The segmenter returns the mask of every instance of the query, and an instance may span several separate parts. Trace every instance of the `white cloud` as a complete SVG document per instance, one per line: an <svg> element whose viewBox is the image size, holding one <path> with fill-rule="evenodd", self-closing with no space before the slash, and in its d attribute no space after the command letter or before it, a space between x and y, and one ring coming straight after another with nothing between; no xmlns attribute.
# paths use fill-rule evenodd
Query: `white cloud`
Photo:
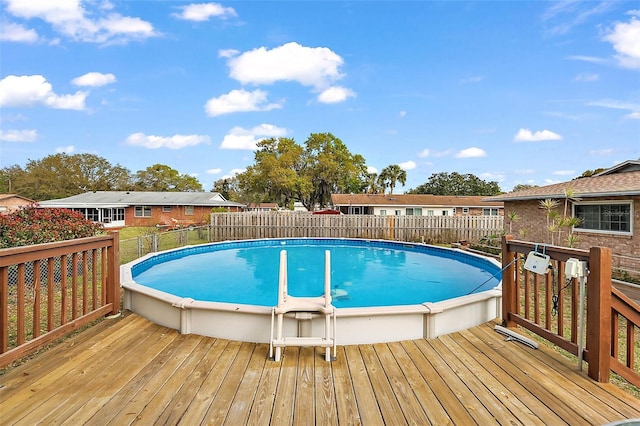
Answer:
<svg viewBox="0 0 640 426"><path fill-rule="evenodd" d="M485 151L479 148L475 147L469 147L471 148L464 149L455 154L455 158L471 158L486 157L486 154L487 155Z"/></svg>
<svg viewBox="0 0 640 426"><path fill-rule="evenodd" d="M514 170L514 173L521 175L526 174L532 174L535 172L534 169L518 169Z"/></svg>
<svg viewBox="0 0 640 426"><path fill-rule="evenodd" d="M241 150L256 150L258 142L265 138L286 136L288 130L269 124L262 124L251 129L245 129L241 127L234 127L228 134L224 136L222 143L221 141L220 149Z"/></svg>
<svg viewBox="0 0 640 426"><path fill-rule="evenodd" d="M552 36L567 34L575 27L583 24L588 21L591 17L597 16L606 12L612 7L612 2L608 1L592 2L570 0L566 1L550 2L551 6L546 9L542 15L541 19L546 28L547 33Z"/></svg>
<svg viewBox="0 0 640 426"><path fill-rule="evenodd" d="M182 7L181 13L172 15L178 18L186 20L201 22L204 21L208 21L210 17L217 17L221 19L226 19L230 17L236 17L237 15L236 11L230 7L225 7L218 3L202 3L198 4L192 4Z"/></svg>
<svg viewBox="0 0 640 426"><path fill-rule="evenodd" d="M51 108L58 109L85 110L85 101L88 93L79 91L74 94L58 95L53 92L51 84L41 75L21 76L9 75L0 81L0 106L9 107L28 107L36 105L43 105Z"/></svg>
<svg viewBox="0 0 640 426"><path fill-rule="evenodd" d="M337 86L333 86L323 91L318 97L318 101L322 103L337 103L345 101L348 97L354 97L357 95L351 90L343 87Z"/></svg>
<svg viewBox="0 0 640 426"><path fill-rule="evenodd" d="M103 43L109 43L126 42L133 39L143 39L159 35L150 23L134 17L126 17L112 11L113 7L111 3L75 0L50 1L46 0L5 0L7 13L16 17L26 19L40 19L51 25L54 30L76 41Z"/></svg>
<svg viewBox="0 0 640 426"><path fill-rule="evenodd" d="M574 79L574 81L579 82L591 82L598 81L599 79L599 75L597 74L585 72L577 75Z"/></svg>
<svg viewBox="0 0 640 426"><path fill-rule="evenodd" d="M481 82L484 78L483 76L473 76L462 79L461 82L463 84L468 84L477 83Z"/></svg>
<svg viewBox="0 0 640 426"><path fill-rule="evenodd" d="M562 140L562 136L556 133L549 130L545 130L533 132L529 129L521 128L518 132L514 137L514 142L533 142L549 140Z"/></svg>
<svg viewBox="0 0 640 426"><path fill-rule="evenodd" d="M566 176L575 175L575 171L573 170L560 170L556 171L553 171L552 174L560 176Z"/></svg>
<svg viewBox="0 0 640 426"><path fill-rule="evenodd" d="M59 147L58 146L55 150L56 153L64 153L69 154L75 151L75 146L71 145L67 146Z"/></svg>
<svg viewBox="0 0 640 426"><path fill-rule="evenodd" d="M502 182L506 179L505 178L504 174L500 173L483 172L478 176L484 180L491 181Z"/></svg>
<svg viewBox="0 0 640 426"><path fill-rule="evenodd" d="M404 170L406 170L404 171L416 169L417 165L414 161L408 160L410 161L403 162L399 164L399 167Z"/></svg>
<svg viewBox="0 0 640 426"><path fill-rule="evenodd" d="M30 43L34 43L38 41L39 37L36 31L32 29L27 29L22 25L14 23L8 22L2 22L2 25L0 29L0 41L19 42Z"/></svg>
<svg viewBox="0 0 640 426"><path fill-rule="evenodd" d="M236 56L240 53L238 50L234 49L220 49L218 53L218 57L225 58L230 58Z"/></svg>
<svg viewBox="0 0 640 426"><path fill-rule="evenodd" d="M614 150L612 149L602 148L604 149L589 150L588 153L589 155L600 156L610 155L614 153Z"/></svg>
<svg viewBox="0 0 640 426"><path fill-rule="evenodd" d="M566 58L570 60L575 60L587 62L592 63L602 64L607 62L607 59L598 57L579 55L573 55Z"/></svg>
<svg viewBox="0 0 640 426"><path fill-rule="evenodd" d="M629 102L610 99L603 99L596 101L588 102L587 105L590 106L594 106L612 109L628 110L630 114L626 114L623 118L628 119L640 119L640 104Z"/></svg>
<svg viewBox="0 0 640 426"><path fill-rule="evenodd" d="M157 136L153 135L147 135L141 132L140 132L129 135L126 139L126 143L131 145L140 146L151 149L165 148L172 149L181 149L190 146L194 146L203 143L210 143L210 139L209 136L203 135L179 135L179 134L168 137Z"/></svg>
<svg viewBox="0 0 640 426"><path fill-rule="evenodd" d="M291 42L270 50L264 47L245 52L228 60L228 65L230 69L230 77L244 84L272 84L278 81L291 81L320 90L326 89L335 81L341 79L343 75L339 69L343 64L343 59L327 47L306 47L294 42Z"/></svg>
<svg viewBox="0 0 640 426"><path fill-rule="evenodd" d="M266 111L283 107L278 103L273 103L267 104L267 92L259 89L250 92L242 89L238 90L233 90L227 94L222 95L216 98L209 99L205 105L205 110L208 116L217 116L236 112L259 111Z"/></svg>
<svg viewBox="0 0 640 426"><path fill-rule="evenodd" d="M213 175L221 173L222 169L218 168L214 168L206 171L207 174L211 174Z"/></svg>
<svg viewBox="0 0 640 426"><path fill-rule="evenodd" d="M400 111L399 114L400 117L402 118L406 116L407 114L407 112L405 111Z"/></svg>
<svg viewBox="0 0 640 426"><path fill-rule="evenodd" d="M423 158L429 157L429 156L431 153L432 152L428 149L425 149L418 153L418 157Z"/></svg>
<svg viewBox="0 0 640 426"><path fill-rule="evenodd" d="M603 39L612 44L615 51L617 52L615 56L621 66L633 69L640 69L640 20L633 16L629 22L617 22L608 32Z"/></svg>
<svg viewBox="0 0 640 426"><path fill-rule="evenodd" d="M102 86L116 82L116 78L114 74L109 73L105 74L97 72L90 72L78 77L73 79L72 83L78 86L83 86L98 87Z"/></svg>
<svg viewBox="0 0 640 426"><path fill-rule="evenodd" d="M378 174L378 169L375 167L371 166L367 166L367 173L371 174L372 173Z"/></svg>
<svg viewBox="0 0 640 426"><path fill-rule="evenodd" d="M220 177L220 179L231 179L237 175L246 171L246 169L241 169L235 168L237 169L231 169L229 173L225 175Z"/></svg>
<svg viewBox="0 0 640 426"><path fill-rule="evenodd" d="M4 130L0 129L0 141L11 142L32 142L36 140L38 135L37 134L37 130L28 129L30 130Z"/></svg>

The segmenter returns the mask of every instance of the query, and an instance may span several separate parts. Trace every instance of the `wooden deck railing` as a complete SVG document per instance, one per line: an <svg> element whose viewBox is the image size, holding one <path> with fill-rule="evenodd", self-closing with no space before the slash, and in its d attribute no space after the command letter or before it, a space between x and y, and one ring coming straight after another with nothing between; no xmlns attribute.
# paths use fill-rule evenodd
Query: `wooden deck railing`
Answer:
<svg viewBox="0 0 640 426"><path fill-rule="evenodd" d="M635 346L640 334L640 306L611 285L611 249L593 246L589 251L552 246L544 246L529 242L517 241L508 236L503 239L503 321L508 328L519 325L577 356L581 355L588 364L588 375L597 381L609 382L610 371L618 374L634 385L640 386L640 364L635 356ZM588 270L585 310L586 314L584 340L579 342L579 281L575 278L569 279L565 278L565 264L571 258L587 262ZM523 268L528 253L535 250L551 257L550 268L545 275L531 272ZM584 348L580 355L579 348Z"/></svg>
<svg viewBox="0 0 640 426"><path fill-rule="evenodd" d="M107 235L37 245L0 249L0 368L70 332L105 315L116 314L120 309L119 246L118 232L112 232Z"/></svg>

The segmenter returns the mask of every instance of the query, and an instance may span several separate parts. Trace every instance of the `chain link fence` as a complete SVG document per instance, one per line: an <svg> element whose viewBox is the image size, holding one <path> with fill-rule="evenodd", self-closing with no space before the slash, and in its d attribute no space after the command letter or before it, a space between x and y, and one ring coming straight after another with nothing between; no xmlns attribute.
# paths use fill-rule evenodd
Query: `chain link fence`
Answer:
<svg viewBox="0 0 640 426"><path fill-rule="evenodd" d="M207 243L211 241L211 234L209 226L192 226L174 230L164 231L160 231L130 239L120 240L120 260L121 264L127 263L145 255L151 253L189 245L194 245Z"/></svg>

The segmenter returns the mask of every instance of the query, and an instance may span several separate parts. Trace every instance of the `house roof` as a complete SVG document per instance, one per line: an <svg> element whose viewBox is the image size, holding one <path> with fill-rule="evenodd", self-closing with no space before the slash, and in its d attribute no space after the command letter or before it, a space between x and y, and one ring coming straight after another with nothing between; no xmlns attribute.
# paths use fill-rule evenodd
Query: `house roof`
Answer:
<svg viewBox="0 0 640 426"><path fill-rule="evenodd" d="M333 206L346 206L350 205L361 206L424 206L447 207L502 207L503 203L499 201L484 201L484 196L444 196L428 194L332 194L331 198Z"/></svg>
<svg viewBox="0 0 640 426"><path fill-rule="evenodd" d="M580 178L565 182L539 187L531 188L524 190L486 198L486 200L496 201L535 200L550 198L565 198L565 191L571 190L576 198L586 198L628 196L640 196L640 161L627 161L593 176Z"/></svg>
<svg viewBox="0 0 640 426"><path fill-rule="evenodd" d="M26 201L30 203L35 203L35 201L25 197L21 196L17 194L0 194L0 201L8 199L17 198L19 198Z"/></svg>
<svg viewBox="0 0 640 426"><path fill-rule="evenodd" d="M133 205L143 205L152 206L156 205L171 206L182 206L186 205L193 206L227 207L245 207L242 204L226 200L222 195L216 192L150 192L128 191L98 191L80 194L65 198L43 201L38 204L42 207L58 207L62 208L95 207L127 207Z"/></svg>

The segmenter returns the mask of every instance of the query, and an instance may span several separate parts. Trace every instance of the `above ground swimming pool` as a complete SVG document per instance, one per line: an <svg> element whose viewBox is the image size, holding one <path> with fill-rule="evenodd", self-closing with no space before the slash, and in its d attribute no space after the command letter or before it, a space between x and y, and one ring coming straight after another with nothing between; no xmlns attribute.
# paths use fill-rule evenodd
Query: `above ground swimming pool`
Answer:
<svg viewBox="0 0 640 426"><path fill-rule="evenodd" d="M475 325L498 317L500 313L500 265L494 260L457 250L425 245L377 240L299 238L294 239L243 240L194 246L148 255L122 267L122 284L125 294L125 307L154 321L180 330L216 337L263 342L268 341L269 324L268 315L277 303L279 255L282 250L287 250L289 293L294 296L309 297L322 295L324 286L324 251L331 252L331 283L332 303L337 309L339 344L402 340L408 338L431 337ZM301 319L292 315L290 328L299 327Z"/></svg>

